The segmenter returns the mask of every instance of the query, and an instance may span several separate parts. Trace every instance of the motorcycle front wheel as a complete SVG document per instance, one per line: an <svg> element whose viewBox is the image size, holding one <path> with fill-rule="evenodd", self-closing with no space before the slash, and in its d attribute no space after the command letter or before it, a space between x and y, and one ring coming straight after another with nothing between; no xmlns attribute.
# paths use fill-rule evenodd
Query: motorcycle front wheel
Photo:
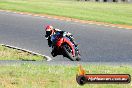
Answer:
<svg viewBox="0 0 132 88"><path fill-rule="evenodd" d="M67 44L65 44L63 45L64 55L65 53L67 57L72 61L77 61L75 60L79 61L76 59L77 58L72 55L72 51L71 47Z"/></svg>

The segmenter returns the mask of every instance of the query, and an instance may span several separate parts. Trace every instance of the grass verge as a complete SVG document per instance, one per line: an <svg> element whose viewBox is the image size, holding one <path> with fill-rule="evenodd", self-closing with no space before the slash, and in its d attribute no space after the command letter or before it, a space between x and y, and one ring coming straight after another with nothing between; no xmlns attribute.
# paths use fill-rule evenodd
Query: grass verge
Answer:
<svg viewBox="0 0 132 88"><path fill-rule="evenodd" d="M131 83L127 84L86 84L83 86L78 85L76 82L76 75L78 72L78 66L66 65L68 66L56 65L40 65L26 64L22 64L20 65L0 66L0 88L132 88L132 84ZM120 73L124 73L131 74L132 76L132 67L128 66L114 66L92 65L84 65L83 67L88 71L87 73L93 74L97 73L96 74L100 73L101 74Z"/></svg>
<svg viewBox="0 0 132 88"><path fill-rule="evenodd" d="M0 45L0 60L33 60L33 61L38 60L42 60L45 59L41 56L35 55L33 55L27 52L24 52L19 50L13 49L9 49L11 48L5 47Z"/></svg>
<svg viewBox="0 0 132 88"><path fill-rule="evenodd" d="M127 84L87 84L83 86L78 85L76 81L76 75L78 72L78 66L72 65L61 65L35 64L21 63L23 64L1 65L0 66L0 88L131 88L132 86L132 84L131 83ZM83 66L87 72L85 73L94 74L128 74L132 75L132 67L130 66L115 66L97 65L83 65ZM42 60L42 57L38 56L33 56L28 53L27 53L13 49L8 48L6 47L0 46L0 60L21 60L21 58L27 60Z"/></svg>
<svg viewBox="0 0 132 88"><path fill-rule="evenodd" d="M105 22L115 24L123 24L132 25L132 5L130 4L124 3L105 3L87 2L81 2L74 0L1 0L0 3L0 9L9 10L25 12L28 12L40 14L47 14L52 15L63 16L68 17L75 18L83 20L89 20L101 22Z"/></svg>

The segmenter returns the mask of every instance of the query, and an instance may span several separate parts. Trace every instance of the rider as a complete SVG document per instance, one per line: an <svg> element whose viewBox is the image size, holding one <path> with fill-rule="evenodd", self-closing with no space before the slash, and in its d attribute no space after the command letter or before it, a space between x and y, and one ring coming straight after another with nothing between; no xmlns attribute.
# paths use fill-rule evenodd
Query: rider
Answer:
<svg viewBox="0 0 132 88"><path fill-rule="evenodd" d="M60 32L61 34L65 34L75 46L76 48L77 46L77 45L75 41L74 40L73 36L70 32L66 32L59 29L54 29L53 26L49 25L48 25L45 30L46 31L46 35L45 36L48 41L49 48L50 46L51 48L53 41L51 41L51 36L56 34L56 32Z"/></svg>

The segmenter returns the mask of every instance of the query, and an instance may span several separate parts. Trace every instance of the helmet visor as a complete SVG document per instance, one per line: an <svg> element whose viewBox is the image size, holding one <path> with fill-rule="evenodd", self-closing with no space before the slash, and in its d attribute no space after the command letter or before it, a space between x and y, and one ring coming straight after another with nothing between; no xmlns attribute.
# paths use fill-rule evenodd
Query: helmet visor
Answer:
<svg viewBox="0 0 132 88"><path fill-rule="evenodd" d="M51 35L51 31L46 31L46 35L50 36Z"/></svg>

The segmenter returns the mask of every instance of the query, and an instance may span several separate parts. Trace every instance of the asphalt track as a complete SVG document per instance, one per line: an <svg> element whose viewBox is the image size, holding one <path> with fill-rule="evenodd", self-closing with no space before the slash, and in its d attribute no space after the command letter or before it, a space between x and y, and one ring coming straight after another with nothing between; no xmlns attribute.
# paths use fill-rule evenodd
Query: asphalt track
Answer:
<svg viewBox="0 0 132 88"><path fill-rule="evenodd" d="M82 58L81 62L104 63L108 62L113 63L131 63L132 61L132 30L115 28L111 27L99 26L95 24L84 24L75 22L71 22L54 19L38 17L27 15L16 14L16 13L0 11L0 43L2 44L6 44L26 49L42 54L49 56L54 60L49 61L52 62L57 62L61 63L61 61L64 62L69 62L69 59L58 56L54 58L51 56L50 51L51 53L51 48L49 48L47 44L47 40L44 37L44 33L45 35L44 28L43 30L44 25L50 24L57 28L67 31L71 32L74 36L76 41L79 43L79 47L81 52Z"/></svg>

